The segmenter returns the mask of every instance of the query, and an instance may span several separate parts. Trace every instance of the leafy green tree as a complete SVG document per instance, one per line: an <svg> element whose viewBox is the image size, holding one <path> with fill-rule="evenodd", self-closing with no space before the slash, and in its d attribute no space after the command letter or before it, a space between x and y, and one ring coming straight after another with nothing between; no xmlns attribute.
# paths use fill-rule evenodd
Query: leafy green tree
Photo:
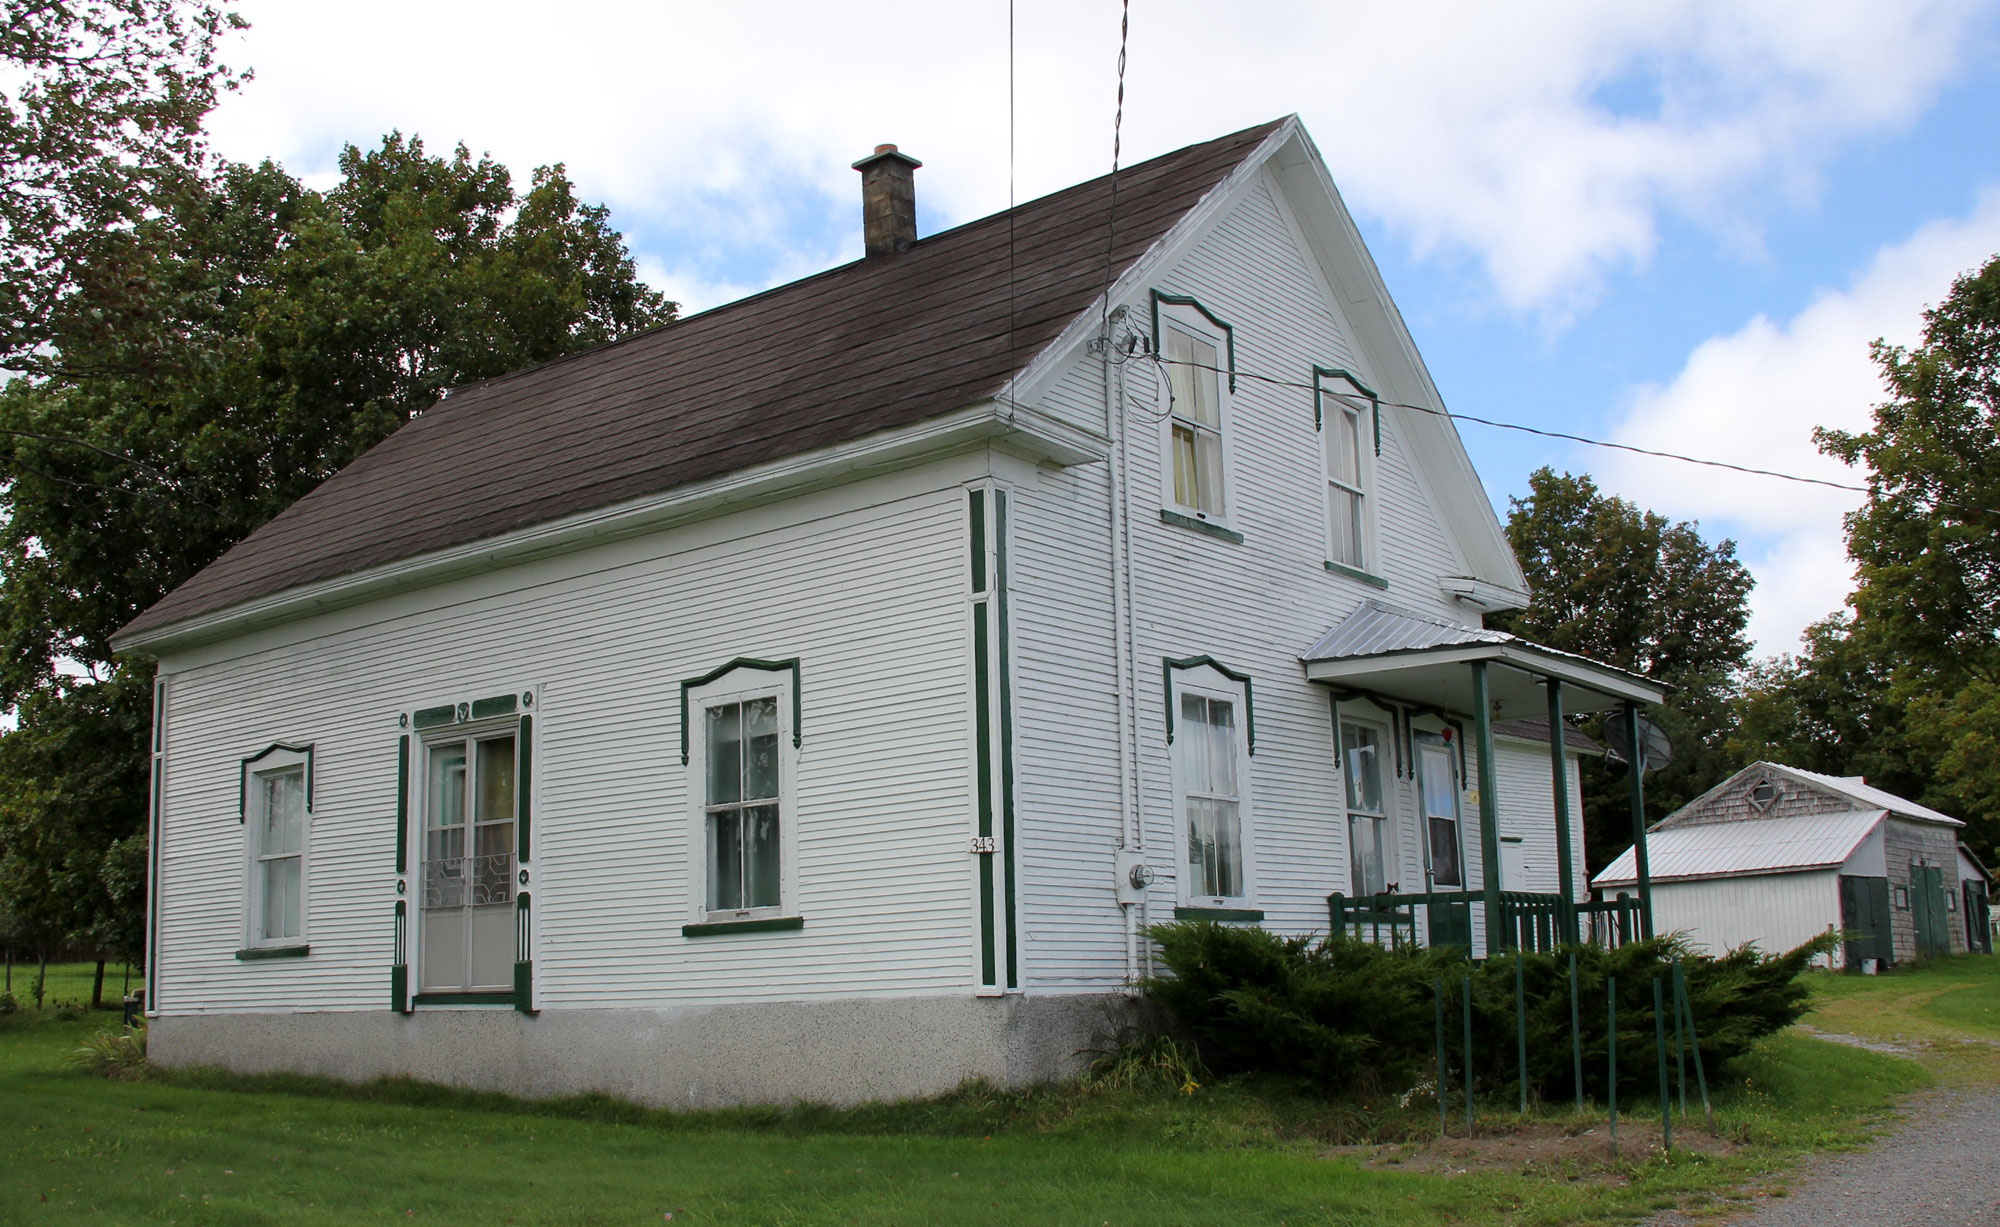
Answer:
<svg viewBox="0 0 2000 1227"><path fill-rule="evenodd" d="M1534 590L1529 608L1489 619L1489 624L1543 644L1630 670L1673 687L1665 703L1648 714L1674 739L1673 764L1646 776L1649 819L1665 815L1723 778L1728 768L1725 745L1735 675L1748 663L1748 596L1754 582L1729 539L1710 546L1692 522L1674 522L1601 492L1589 475L1558 474L1546 467L1531 474L1529 496L1511 500L1507 534ZM1631 843L1629 787L1624 764L1585 762L1583 786L1588 866L1595 872ZM1601 719L1586 726L1602 737Z"/></svg>
<svg viewBox="0 0 2000 1227"><path fill-rule="evenodd" d="M460 383L488 378L671 321L675 306L642 285L605 208L580 203L560 166L538 170L524 193L492 159L428 154L420 141L392 134L376 150L345 149L340 183L325 193L306 188L274 164L225 166L134 225L89 236L72 293L48 322L49 364L0 390L0 706L17 707L21 722L0 756L0 864L20 922L75 943L122 928L137 914L106 857L143 833L141 794L85 789L69 759L34 749L104 732L94 769L143 779L146 666L114 660L108 638L118 627ZM35 895L72 889L44 870L59 853L69 873L87 862L94 855L104 879L82 912ZM108 807L103 822L66 818L65 796Z"/></svg>
<svg viewBox="0 0 2000 1227"><path fill-rule="evenodd" d="M2000 255L1956 280L1945 300L1925 312L1922 340L1913 350L1877 341L1872 351L1890 396L1875 408L1872 429L1856 432L1821 430L1817 436L1824 451L1868 470L1868 497L1848 519L1849 552L1857 565L1857 586L1851 598L1856 633L1889 679L1877 709L1895 711L1906 736L1903 781L1911 795L1968 821L1968 843L1988 858L2000 851ZM1814 665L1826 679L1839 679L1840 659L1831 655Z"/></svg>
<svg viewBox="0 0 2000 1227"><path fill-rule="evenodd" d="M209 0L6 0L0 7L0 367L20 371L46 371L67 355L48 349L50 327L75 292L89 238L129 227L155 214L197 181L206 151L201 124L220 94L244 80L216 59L220 38L245 23Z"/></svg>

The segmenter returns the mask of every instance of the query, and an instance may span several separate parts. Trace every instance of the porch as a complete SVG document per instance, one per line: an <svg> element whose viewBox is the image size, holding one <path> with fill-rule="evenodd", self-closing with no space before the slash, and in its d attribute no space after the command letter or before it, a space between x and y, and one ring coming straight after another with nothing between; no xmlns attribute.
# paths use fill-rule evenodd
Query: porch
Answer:
<svg viewBox="0 0 2000 1227"><path fill-rule="evenodd" d="M1636 893L1596 902L1579 893L1566 716L1603 711L1624 722L1630 745L1640 745L1638 713L1664 698L1665 688L1641 676L1506 634L1399 611L1368 599L1300 657L1308 679L1326 686L1349 811L1350 861L1363 856L1356 816L1381 823L1382 813L1368 810L1369 770L1378 782L1385 766L1393 765L1398 792L1415 794L1416 843L1420 848L1424 888L1410 892L1386 882L1364 892L1358 868L1351 889L1328 895L1329 928L1380 941L1462 946L1478 956L1514 949L1546 950L1587 940L1614 946L1653 933L1642 770L1631 771L1630 810L1638 875ZM1495 749L1496 722L1546 719L1550 769L1549 818L1554 827L1555 885L1554 891L1513 889L1503 879L1501 796ZM1342 727L1359 710L1386 715L1392 757ZM1460 819L1476 818L1476 849L1466 849ZM1476 762L1476 784L1466 780L1468 758ZM1419 721L1439 727L1434 734L1417 729Z"/></svg>

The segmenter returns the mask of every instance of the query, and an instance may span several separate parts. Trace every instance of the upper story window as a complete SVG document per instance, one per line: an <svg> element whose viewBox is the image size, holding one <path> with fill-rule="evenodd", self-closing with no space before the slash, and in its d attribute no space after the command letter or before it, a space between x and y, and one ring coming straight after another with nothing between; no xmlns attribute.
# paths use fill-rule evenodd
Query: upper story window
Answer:
<svg viewBox="0 0 2000 1227"><path fill-rule="evenodd" d="M1175 505L1206 516L1226 515L1223 402L1218 346L1174 324L1164 328L1170 397L1172 496Z"/></svg>
<svg viewBox="0 0 2000 1227"><path fill-rule="evenodd" d="M796 662L734 662L709 679L686 683L691 836L700 855L695 874L699 895L694 911L698 920L713 923L791 915L796 911L793 886L796 839Z"/></svg>
<svg viewBox="0 0 2000 1227"><path fill-rule="evenodd" d="M1326 491L1326 559L1337 567L1363 571L1372 565L1369 494L1375 449L1368 443L1374 428L1374 393L1343 369L1314 367L1315 407L1321 433Z"/></svg>
<svg viewBox="0 0 2000 1227"><path fill-rule="evenodd" d="M243 764L242 795L248 865L247 945L252 948L304 945L306 931L312 747L273 746Z"/></svg>
<svg viewBox="0 0 2000 1227"><path fill-rule="evenodd" d="M1364 544L1364 497L1362 458L1362 415L1358 409L1333 401L1327 414L1324 433L1329 521L1329 559L1358 569L1367 565Z"/></svg>

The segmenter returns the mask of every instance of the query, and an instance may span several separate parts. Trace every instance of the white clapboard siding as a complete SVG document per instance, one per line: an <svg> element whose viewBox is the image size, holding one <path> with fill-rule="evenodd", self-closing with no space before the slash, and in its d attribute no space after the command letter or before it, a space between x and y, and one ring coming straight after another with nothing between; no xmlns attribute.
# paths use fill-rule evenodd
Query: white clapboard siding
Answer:
<svg viewBox="0 0 2000 1227"><path fill-rule="evenodd" d="M970 788L965 480L985 464L981 456L489 574L163 660L169 691L159 1003L167 1012L389 1008L398 713L431 704L533 689L535 726L532 884L537 1001L545 1008L674 1005L693 1002L969 989L977 950L966 850ZM802 659L797 904L804 930L689 938L691 865L679 726L680 683L739 656ZM306 960L236 961L244 939L244 832L236 817L239 760L278 739L316 747Z"/></svg>
<svg viewBox="0 0 2000 1227"><path fill-rule="evenodd" d="M1753 941L1764 953L1784 953L1841 925L1837 871L1826 870L1680 882L1656 882L1653 887L1654 922L1657 933L1686 932L1697 949L1715 955Z"/></svg>
<svg viewBox="0 0 2000 1227"><path fill-rule="evenodd" d="M1494 758L1499 801L1500 835L1520 839L1526 881L1517 889L1553 894L1559 890L1559 862L1554 814L1554 789L1548 743L1496 737ZM1565 758L1571 820L1572 897L1580 901L1589 898L1588 875L1586 870L1578 756L1572 753Z"/></svg>
<svg viewBox="0 0 2000 1227"><path fill-rule="evenodd" d="M1346 836L1326 690L1306 682L1297 655L1366 597L1380 597L1412 610L1464 618L1440 593L1438 579L1465 570L1405 450L1395 411L1384 411L1382 453L1373 466L1379 573L1391 583L1387 592L1325 569L1323 456L1310 391L1240 377L1233 399L1228 499L1231 525L1246 537L1238 544L1162 523L1163 461L1155 368L1137 361L1123 366L1138 630L1136 682L1147 859L1163 875L1147 895L1146 923L1170 919L1178 891L1180 826L1174 816L1161 675L1162 658L1209 655L1253 677L1257 746L1250 772L1255 899L1270 927L1291 933L1325 929L1327 894L1348 884ZM1123 918L1113 895L1113 853L1120 840L1112 527L1108 465L1044 471L1037 483L1018 490L1013 539L1023 936L1030 987L1109 987L1126 977ZM1274 183L1260 178L1149 287L1194 297L1233 325L1238 369L1308 383L1313 365L1369 370L1314 263L1302 252ZM1099 359L1083 356L1047 388L1042 402L1078 422L1102 422L1105 392ZM1403 823L1405 861L1418 859L1413 824ZM1149 301L1141 289L1132 318L1149 325Z"/></svg>

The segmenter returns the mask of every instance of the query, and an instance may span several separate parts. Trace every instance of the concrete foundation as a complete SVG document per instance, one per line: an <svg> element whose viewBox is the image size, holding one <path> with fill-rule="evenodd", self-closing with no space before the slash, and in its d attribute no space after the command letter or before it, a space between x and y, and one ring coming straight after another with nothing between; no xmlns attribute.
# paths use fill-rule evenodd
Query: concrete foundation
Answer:
<svg viewBox="0 0 2000 1227"><path fill-rule="evenodd" d="M299 1072L355 1081L394 1076L536 1098L596 1092L659 1108L691 1108L807 1102L843 1105L941 1094L974 1077L1015 1087L1072 1075L1131 1008L1120 994L1059 996L936 996L745 1004L672 1010L548 1009L530 1017L505 1008L426 1008L405 1016L388 1011L167 1015L151 1020L148 1045L151 1059L166 1066L215 1066L239 1072Z"/></svg>

